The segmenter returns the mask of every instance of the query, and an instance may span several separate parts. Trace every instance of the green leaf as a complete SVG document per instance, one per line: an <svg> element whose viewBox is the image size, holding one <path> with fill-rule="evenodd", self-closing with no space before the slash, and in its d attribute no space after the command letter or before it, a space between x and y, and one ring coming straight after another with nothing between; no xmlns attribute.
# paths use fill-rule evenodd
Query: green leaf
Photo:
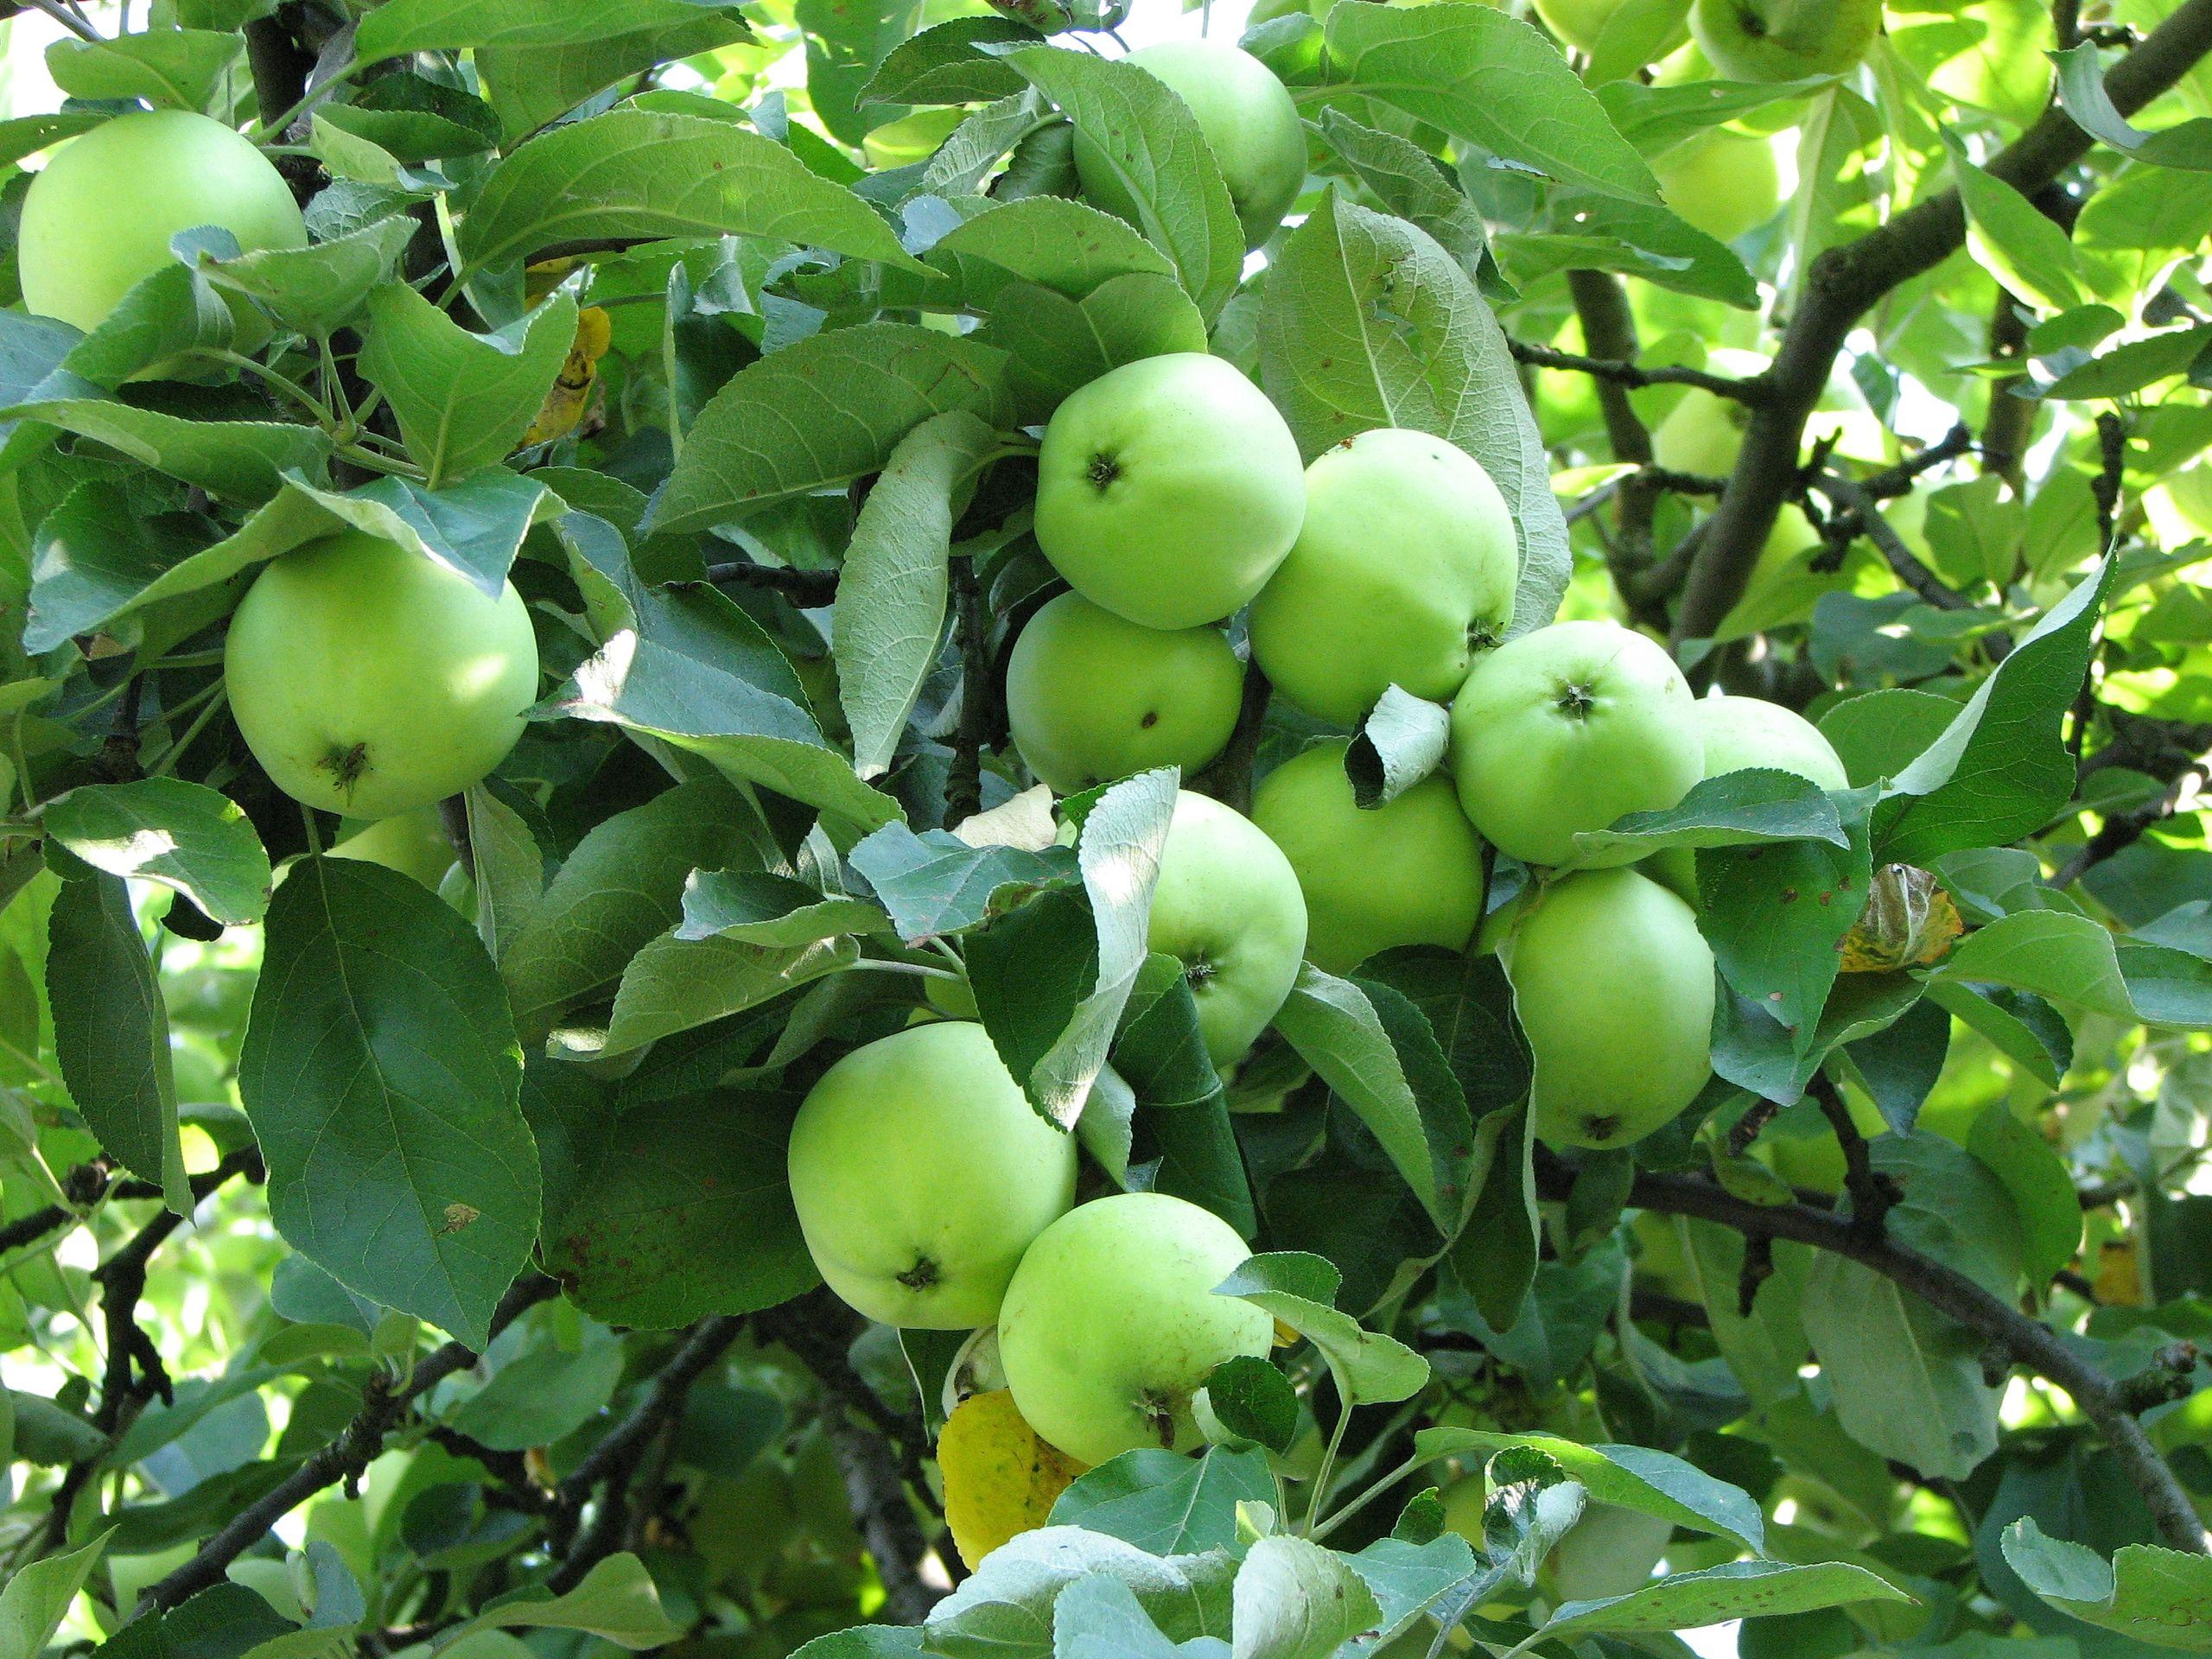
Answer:
<svg viewBox="0 0 2212 1659"><path fill-rule="evenodd" d="M39 1559L21 1568L0 1591L0 1659L36 1659L43 1653L106 1547L111 1530L73 1553Z"/></svg>
<svg viewBox="0 0 2212 1659"><path fill-rule="evenodd" d="M1121 1539L1154 1554L1162 1556L1233 1548L1237 1544L1237 1507L1242 1504L1274 1502L1275 1490L1265 1455L1253 1451L1233 1452L1216 1446L1197 1459L1151 1447L1126 1453L1078 1477L1055 1502L1049 1523Z"/></svg>
<svg viewBox="0 0 2212 1659"><path fill-rule="evenodd" d="M518 140L578 106L594 94L666 62L676 61L750 38L736 5L705 4L697 0L653 0L643 12L575 0L575 6L589 9L591 31L604 28L611 16L634 24L620 33L588 38L574 28L539 44L483 45L473 55L486 95L509 141ZM533 24L544 16L546 9L524 3L514 10Z"/></svg>
<svg viewBox="0 0 2212 1659"><path fill-rule="evenodd" d="M476 892L476 921L479 935L495 963L503 962L511 944L536 911L545 888L543 855L524 817L492 791L487 784L473 785L465 795L472 869Z"/></svg>
<svg viewBox="0 0 2212 1659"><path fill-rule="evenodd" d="M365 64L412 52L491 47L576 46L601 42L639 31L677 26L696 20L703 8L699 0L387 0L362 22L355 44L356 57Z"/></svg>
<svg viewBox="0 0 2212 1659"><path fill-rule="evenodd" d="M1927 997L1991 1042L2009 1058L2050 1087L2056 1090L2072 1062L2073 1043L2069 1027L2048 1001L2037 995L1997 987L1981 987L1935 979L1927 982Z"/></svg>
<svg viewBox="0 0 2212 1659"><path fill-rule="evenodd" d="M972 1575L932 1608L925 1624L929 1650L944 1659L1055 1659L1051 1637L1052 1604L1067 1586L1094 1573L1104 1573L1128 1586L1147 1617L1167 1639L1179 1643L1206 1635L1226 1639L1231 1626L1230 1586L1235 1564L1224 1552L1212 1551L1162 1558L1101 1534L1061 1525L1022 1533L992 1552Z"/></svg>
<svg viewBox="0 0 2212 1659"><path fill-rule="evenodd" d="M1545 625L1555 615L1571 566L1564 518L1551 490L1548 456L1526 401L1503 333L1459 264L1424 232L1331 195L1277 249L1267 276L1260 327L1262 379L1308 457L1369 429L1396 425L1431 432L1460 446L1478 461L1503 493L1520 531L1522 562L1512 627L1516 635Z"/></svg>
<svg viewBox="0 0 2212 1659"><path fill-rule="evenodd" d="M1207 327L1194 303L1171 277L1147 273L1131 273L1109 278L1079 301L1027 283L1007 284L995 296L995 312L978 337L1009 355L1009 370L1025 423L1040 423L1070 394L1113 368L1151 356L1208 350Z"/></svg>
<svg viewBox="0 0 2212 1659"><path fill-rule="evenodd" d="M786 1142L795 1098L727 1090L669 1099L614 1097L567 1064L537 1060L524 1079L524 1102L541 1147L546 1182L543 1248L548 1269L561 1275L568 1298L598 1319L636 1328L672 1329L710 1313L739 1314L777 1305L819 1281L801 1236L786 1184Z"/></svg>
<svg viewBox="0 0 2212 1659"><path fill-rule="evenodd" d="M884 910L865 899L826 893L791 877L751 871L698 871L687 880L683 897L683 918L674 935L681 939L702 939L716 936L756 944L795 947L836 938L887 931Z"/></svg>
<svg viewBox="0 0 2212 1659"><path fill-rule="evenodd" d="M880 828L856 845L849 855L853 865L874 887L900 937L911 944L957 933L984 922L1030 890L1065 880L1077 872L1072 849L1051 847L1036 851L1008 846L972 846L950 832L931 830L918 836L901 823Z"/></svg>
<svg viewBox="0 0 2212 1659"><path fill-rule="evenodd" d="M1329 1306L1334 1285L1320 1296L1313 1270L1321 1259L1292 1252L1253 1256L1215 1289L1217 1294L1236 1296L1256 1305L1313 1342L1328 1364L1346 1406L1387 1403L1410 1398L1427 1384L1431 1370L1427 1358L1389 1337L1363 1329L1354 1318Z"/></svg>
<svg viewBox="0 0 2212 1659"><path fill-rule="evenodd" d="M2212 346L2212 325L2199 324L2157 332L2126 343L2064 373L2044 390L2044 396L2053 399L2098 399L2123 397L2166 379L2186 374L2194 375Z"/></svg>
<svg viewBox="0 0 2212 1659"><path fill-rule="evenodd" d="M2057 603L1978 689L1936 741L1892 779L1875 823L1878 862L1923 863L1961 848L2003 845L2040 828L2072 798L2078 768L2062 741L2063 724L2088 668L2097 618L2113 581L2113 565L2107 560Z"/></svg>
<svg viewBox="0 0 2212 1659"><path fill-rule="evenodd" d="M501 957L500 969L524 1042L535 1046L574 1005L612 995L632 957L682 919L686 880L694 871L756 867L760 861L742 804L725 783L708 778L671 788L639 806L607 817L584 835L517 931Z"/></svg>
<svg viewBox="0 0 2212 1659"><path fill-rule="evenodd" d="M489 335L473 334L405 283L390 283L372 294L360 361L361 372L389 400L411 456L424 469L430 491L499 461L520 443L575 341L576 303L565 291L555 293L523 318Z"/></svg>
<svg viewBox="0 0 2212 1659"><path fill-rule="evenodd" d="M2043 1287L2073 1259L2082 1243L2084 1218L2068 1162L2044 1137L2018 1118L2001 1100L1985 1108L1974 1122L1966 1145L1969 1153L1995 1173L2012 1198L2020 1227L2023 1268L2034 1287Z"/></svg>
<svg viewBox="0 0 2212 1659"><path fill-rule="evenodd" d="M1416 1435L1415 1455L1424 1461L1515 1447L1532 1448L1552 1459L1597 1502L1666 1519L1676 1526L1734 1541L1758 1555L1765 1553L1764 1520L1758 1503L1747 1493L1670 1454L1644 1446L1603 1444L1585 1445L1555 1434L1432 1427Z"/></svg>
<svg viewBox="0 0 2212 1659"><path fill-rule="evenodd" d="M356 316L373 291L390 276L416 227L412 218L397 214L306 248L255 250L226 259L202 254L200 270L216 287L245 296L266 307L287 327L313 337L326 336Z"/></svg>
<svg viewBox="0 0 2212 1659"><path fill-rule="evenodd" d="M1796 774L1773 769L1753 769L1725 774L1700 782L1674 809L1630 814L1603 831L1578 833L1574 843L1585 855L1629 849L1641 855L1669 848L1706 849L1814 840L1847 849L1851 844L1834 804L1819 786Z"/></svg>
<svg viewBox="0 0 2212 1659"><path fill-rule="evenodd" d="M915 324L875 323L810 336L771 354L734 375L702 410L674 471L648 513L644 529L653 533L683 533L711 528L789 497L837 488L883 468L906 434L931 416L963 410L998 430L1011 426L1013 414L1001 353Z"/></svg>
<svg viewBox="0 0 2212 1659"><path fill-rule="evenodd" d="M1542 1629L1548 1637L1599 1632L1667 1631L1701 1627L1738 1618L1783 1616L1866 1601L1889 1601L1917 1606L1917 1600L1864 1567L1839 1560L1804 1565L1763 1560L1731 1562L1705 1570L1669 1575L1627 1595L1592 1600L1569 1601L1558 1607Z"/></svg>
<svg viewBox="0 0 2212 1659"><path fill-rule="evenodd" d="M1427 1022L1405 996L1381 982L1336 979L1307 963L1274 1022L1275 1027L1374 1135L1442 1235L1454 1236L1467 1196L1469 1124L1466 1106Z"/></svg>
<svg viewBox="0 0 2212 1659"><path fill-rule="evenodd" d="M1858 1443L1883 1456L1902 1461L1928 1478L1965 1478L1997 1448L1999 1394L1983 1379L1981 1337L1937 1313L1881 1274L1844 1258L1822 1253L1815 1262L1802 1304L1804 1328L1826 1376L1841 1426Z"/></svg>
<svg viewBox="0 0 2212 1659"><path fill-rule="evenodd" d="M185 894L213 919L232 925L257 922L267 909L271 889L270 862L257 836L239 807L208 787L173 779L152 778L129 783L80 786L46 804L40 816L48 833L82 861L110 874L156 882Z"/></svg>
<svg viewBox="0 0 2212 1659"><path fill-rule="evenodd" d="M653 1580L637 1556L623 1552L597 1562L572 1591L548 1599L533 1591L519 1591L458 1627L447 1644L453 1645L478 1631L524 1628L582 1631L634 1652L660 1648L679 1639L684 1632L663 1611Z"/></svg>
<svg viewBox="0 0 2212 1659"><path fill-rule="evenodd" d="M2106 87L2099 48L2091 42L2051 54L2057 66L2058 96L2067 113L2092 137L2140 161L2167 168L2212 171L2212 120L2200 116L2154 132L2137 129L2119 111Z"/></svg>
<svg viewBox="0 0 2212 1659"><path fill-rule="evenodd" d="M104 1147L132 1172L159 1185L171 1210L188 1215L193 1207L179 1135L168 1019L162 992L122 879L104 874L62 882L50 913L47 978L53 1014L54 1052L72 1099Z"/></svg>
<svg viewBox="0 0 2212 1659"><path fill-rule="evenodd" d="M1257 1234L1258 1216L1220 1077L1205 1049L1194 996L1180 958L1154 951L1141 972L1110 1052L1112 1065L1133 1095L1133 1156L1154 1165L1153 1188L1188 1200L1219 1216L1247 1238Z"/></svg>
<svg viewBox="0 0 2212 1659"><path fill-rule="evenodd" d="M2064 312L2085 302L2084 277L2074 244L2064 230L2035 207L2018 189L1973 163L1962 137L1947 127L1942 134L1968 224L1967 244L1974 257L2012 293L2051 312Z"/></svg>
<svg viewBox="0 0 2212 1659"><path fill-rule="evenodd" d="M143 99L156 106L203 113L241 51L242 42L234 33L195 29L162 29L99 40L82 40L72 35L54 41L46 50L46 67L55 85L72 98L94 101Z"/></svg>
<svg viewBox="0 0 2212 1659"><path fill-rule="evenodd" d="M1970 934L1928 976L1936 983L2003 986L2126 1021L2198 1028L2212 1025L2212 963L2171 947L2117 939L2108 929L2085 916L2058 911L2029 911L2005 917Z"/></svg>
<svg viewBox="0 0 2212 1659"><path fill-rule="evenodd" d="M525 1262L537 1228L540 1184L535 1147L516 1100L522 1064L504 988L477 938L456 913L412 879L372 864L314 858L295 865L269 911L266 953L239 1061L238 1087L269 1166L270 1215L284 1240L351 1288L483 1346L493 1306Z"/></svg>
<svg viewBox="0 0 2212 1659"><path fill-rule="evenodd" d="M990 428L967 410L957 410L931 417L916 427L894 448L858 517L840 578L831 633L842 703L853 739L855 770L864 780L889 770L924 681L938 659L947 603L951 537L963 487L988 461L998 439Z"/></svg>
<svg viewBox="0 0 2212 1659"><path fill-rule="evenodd" d="M1204 1390L1207 1406L1216 1421L1234 1435L1280 1454L1289 1452L1300 1429L1300 1405L1293 1385L1282 1371L1268 1360L1250 1356L1237 1356L1217 1365L1208 1376Z"/></svg>
<svg viewBox="0 0 2212 1659"><path fill-rule="evenodd" d="M2024 1516L2004 1529L2000 1544L2005 1562L2037 1597L2071 1616L2140 1642L2193 1651L2212 1651L2212 1633L2201 1617L2204 1598L2212 1592L2212 1559L2146 1544L2121 1547L2109 1562L2086 1546L2046 1536L2032 1516Z"/></svg>
<svg viewBox="0 0 2212 1659"><path fill-rule="evenodd" d="M1326 1659L1342 1645L1380 1620L1382 1611L1374 1596L1344 1557L1304 1539L1272 1535L1254 1542L1238 1569L1234 1584L1233 1659Z"/></svg>
<svg viewBox="0 0 2212 1659"><path fill-rule="evenodd" d="M608 1055L627 1052L664 1038L758 1006L852 963L859 953L851 938L837 937L794 947L768 946L732 938L688 938L672 933L650 941L627 964L615 996L602 1052Z"/></svg>
<svg viewBox="0 0 2212 1659"><path fill-rule="evenodd" d="M199 487L224 502L257 506L278 493L288 474L321 475L334 450L330 440L316 428L285 423L188 419L99 397L56 397L16 405L3 411L8 417L36 421L104 444L133 461Z"/></svg>
<svg viewBox="0 0 2212 1659"><path fill-rule="evenodd" d="M1369 810L1382 806L1437 771L1444 763L1449 741L1450 717L1446 708L1414 696L1395 684L1389 686L1367 716L1347 750L1344 763L1357 808Z"/></svg>
<svg viewBox="0 0 2212 1659"><path fill-rule="evenodd" d="M1364 125L1334 108L1322 110L1319 131L1352 175L1370 191L1383 209L1420 227L1446 250L1477 284L1503 281L1491 252L1488 228L1480 213L1436 158L1402 136Z"/></svg>
<svg viewBox="0 0 2212 1659"><path fill-rule="evenodd" d="M862 109L873 105L921 106L988 102L1020 92L1027 83L1000 55L978 48L1037 41L1038 31L1014 19L993 16L958 16L920 31L890 50L859 92L857 101Z"/></svg>
<svg viewBox="0 0 2212 1659"><path fill-rule="evenodd" d="M1325 22L1329 68L1341 87L1376 98L1508 162L1561 183L1656 205L1662 197L1648 164L1615 130L1605 111L1541 32L1499 11L1482 7L1402 10L1353 6L1340 14L1332 9Z"/></svg>
<svg viewBox="0 0 2212 1659"><path fill-rule="evenodd" d="M480 271L569 242L605 239L639 240L741 235L821 248L897 267L917 268L888 223L851 192L814 174L789 148L732 123L710 118L623 108L552 130L520 145L492 173L460 230L459 249L469 271Z"/></svg>
<svg viewBox="0 0 2212 1659"><path fill-rule="evenodd" d="M575 1346L564 1346L552 1332L538 1328L532 1345L508 1359L480 1389L461 1402L450 1417L451 1427L491 1449L519 1452L562 1441L607 1408L623 1375L624 1353L621 1340L602 1327L588 1325Z"/></svg>
<svg viewBox="0 0 2212 1659"><path fill-rule="evenodd" d="M1195 117L1179 96L1135 64L1039 45L1012 52L1001 59L1062 111L1114 173L1139 212L1139 229L1173 260L1184 289L1210 326L1236 289L1243 264L1244 237L1231 198Z"/></svg>

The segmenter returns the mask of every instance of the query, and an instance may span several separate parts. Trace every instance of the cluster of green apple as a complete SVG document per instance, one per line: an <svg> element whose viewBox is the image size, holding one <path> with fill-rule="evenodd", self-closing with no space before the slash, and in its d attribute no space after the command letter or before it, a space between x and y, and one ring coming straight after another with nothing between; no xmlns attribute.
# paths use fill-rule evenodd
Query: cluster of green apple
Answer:
<svg viewBox="0 0 2212 1659"><path fill-rule="evenodd" d="M457 573L375 535L349 531L314 541L268 564L238 605L227 637L224 670L231 709L249 748L279 787L307 805L373 821L423 808L483 779L515 746L537 691L538 657L528 611L511 583L493 598ZM289 188L261 151L233 129L201 114L160 110L122 115L67 143L35 179L25 198L18 242L26 307L88 331L103 324L139 283L174 263L173 236L202 226L229 231L245 251L305 247L308 232ZM242 346L266 339L269 325L248 301L233 301ZM187 360L155 371L182 377L194 372Z"/></svg>

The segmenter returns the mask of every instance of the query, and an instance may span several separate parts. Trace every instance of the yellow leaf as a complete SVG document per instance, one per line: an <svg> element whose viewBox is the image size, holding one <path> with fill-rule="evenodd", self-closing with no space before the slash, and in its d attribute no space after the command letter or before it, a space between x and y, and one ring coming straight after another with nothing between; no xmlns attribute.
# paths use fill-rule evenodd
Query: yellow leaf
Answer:
<svg viewBox="0 0 2212 1659"><path fill-rule="evenodd" d="M607 353L611 340L611 322L604 308L591 306L579 312L575 340L560 372L522 442L525 448L553 441L573 431L581 421L596 379L598 360Z"/></svg>
<svg viewBox="0 0 2212 1659"><path fill-rule="evenodd" d="M938 1438L938 1458L944 1483L945 1518L962 1557L972 1571L991 1550L1018 1535L1044 1525L1058 1497L1086 1467L1040 1440L1019 1413L1009 1390L1001 1389L970 1396L951 1414Z"/></svg>
<svg viewBox="0 0 2212 1659"><path fill-rule="evenodd" d="M1883 972L1930 965L1947 956L1965 929L1954 901L1929 872L1905 865L1890 865L1875 874L1866 912L1841 944L1841 973Z"/></svg>
<svg viewBox="0 0 2212 1659"><path fill-rule="evenodd" d="M2101 1247L2094 1287L2098 1300L2107 1305L2121 1306L2140 1306L2145 1304L2136 1248L2133 1239L2107 1240Z"/></svg>

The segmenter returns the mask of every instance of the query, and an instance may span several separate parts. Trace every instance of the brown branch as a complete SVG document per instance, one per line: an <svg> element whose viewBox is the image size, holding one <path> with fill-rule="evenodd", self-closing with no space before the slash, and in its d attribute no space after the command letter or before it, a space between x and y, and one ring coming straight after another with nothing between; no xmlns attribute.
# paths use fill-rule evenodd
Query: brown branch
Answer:
<svg viewBox="0 0 2212 1659"><path fill-rule="evenodd" d="M704 573L704 581L712 586L742 585L779 594L802 608L819 608L834 601L837 588L837 573L831 571L805 570L743 562L732 562L708 565ZM684 583L671 583L671 587L683 587Z"/></svg>
<svg viewBox="0 0 2212 1659"><path fill-rule="evenodd" d="M1942 580L1907 545L1882 517L1878 503L1863 486L1834 472L1825 472L1813 480L1813 487L1847 512L1837 522L1839 534L1847 544L1853 532L1865 534L1882 553L1895 575L1924 602L1936 608L1952 611L1974 608L1972 602Z"/></svg>
<svg viewBox="0 0 2212 1659"><path fill-rule="evenodd" d="M2196 1554L2209 1554L2205 1530L2186 1491L2126 1405L2120 1387L2096 1370L2056 1332L1955 1269L1862 1228L1854 1218L1797 1204L1764 1205L1738 1198L1715 1182L1694 1176L1646 1171L1638 1173L1627 1200L1635 1208L1711 1221L1741 1233L1751 1243L1789 1241L1829 1251L1872 1269L2001 1349L2011 1362L2031 1370L2063 1389L2101 1433L2143 1497L2164 1541L2172 1548ZM1572 1173L1548 1158L1538 1166L1538 1186L1542 1198L1564 1201Z"/></svg>
<svg viewBox="0 0 2212 1659"><path fill-rule="evenodd" d="M545 1583L557 1595L573 1589L597 1563L622 1547L626 1527L626 1505L630 1489L652 1444L674 1424L693 1385L724 1355L743 1326L741 1318L717 1315L700 1321L656 1378L644 1402L624 1421L602 1439L561 1484L556 1501L572 1514L581 1510L595 1489L602 1487L592 1522Z"/></svg>
<svg viewBox="0 0 2212 1659"><path fill-rule="evenodd" d="M1879 1241L1885 1233L1887 1216L1902 1195L1895 1183L1872 1168L1870 1149L1834 1084L1817 1071L1808 1084L1807 1093L1819 1107L1840 1143L1846 1162L1845 1188L1852 1201L1852 1224L1870 1239Z"/></svg>
<svg viewBox="0 0 2212 1659"><path fill-rule="evenodd" d="M281 1484L232 1518L186 1563L145 1592L142 1604L166 1611L223 1580L229 1565L263 1538L276 1522L315 1495L337 1484L357 1480L384 1448L385 1440L413 1403L448 1377L477 1363L478 1351L456 1340L448 1342L416 1364L404 1384L382 1370L372 1374L362 1408L338 1435L311 1455ZM494 1312L488 1328L494 1336L533 1306L558 1294L556 1282L534 1274L512 1286Z"/></svg>
<svg viewBox="0 0 2212 1659"><path fill-rule="evenodd" d="M1763 401L1766 391L1764 377L1734 378L1681 366L1664 365L1645 368L1624 359L1572 353L1531 342L1510 340L1511 353L1517 361L1535 367L1582 373L1621 389L1638 390L1662 385L1679 385L1694 388L1752 406ZM1569 278L1601 273L1570 271Z"/></svg>
<svg viewBox="0 0 2212 1659"><path fill-rule="evenodd" d="M1805 429L1853 327L1879 299L1902 283L1936 268L1964 245L1966 220L1959 194L1951 188L1897 215L1879 230L1821 254L1808 273L1802 303L1785 332L1768 378L1770 395L1754 409L1737 467L1690 572L1674 631L1676 642L1710 636L1745 592L1762 548L1796 476ZM2105 89L2122 114L2137 111L2171 87L2212 48L2212 0L2183 0L2162 24L2108 72ZM2032 198L2090 150L2093 140L2061 110L2054 109L1990 163L1989 172Z"/></svg>
<svg viewBox="0 0 2212 1659"><path fill-rule="evenodd" d="M982 808L982 755L988 740L995 694L994 666L990 645L990 616L983 591L971 559L956 556L950 562L954 635L962 666L958 722L954 742L954 756L946 784L945 823L948 829L978 813Z"/></svg>
<svg viewBox="0 0 2212 1659"><path fill-rule="evenodd" d="M1224 751L1193 780L1198 787L1240 812L1249 812L1253 788L1252 772L1272 695L1272 683L1255 661L1246 665L1238 717Z"/></svg>

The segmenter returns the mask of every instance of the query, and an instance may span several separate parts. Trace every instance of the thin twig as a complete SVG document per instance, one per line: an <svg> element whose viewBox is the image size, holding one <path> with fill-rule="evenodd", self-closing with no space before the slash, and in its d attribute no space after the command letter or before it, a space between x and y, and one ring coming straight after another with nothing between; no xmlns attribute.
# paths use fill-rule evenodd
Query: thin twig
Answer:
<svg viewBox="0 0 2212 1659"><path fill-rule="evenodd" d="M1764 376L1744 378L1725 376L1682 366L1665 365L1645 368L1626 360L1573 353L1524 340L1510 341L1513 358L1529 366L1581 373L1631 391L1662 385L1688 386L1751 406L1761 403L1767 394Z"/></svg>
<svg viewBox="0 0 2212 1659"><path fill-rule="evenodd" d="M836 572L806 570L742 562L732 562L708 565L703 576L706 582L714 586L742 585L779 594L802 608L819 608L834 601L837 589Z"/></svg>
<svg viewBox="0 0 2212 1659"><path fill-rule="evenodd" d="M977 814L982 809L982 754L988 741L995 690L990 642L990 618L981 583L970 558L957 556L950 562L954 636L962 666L958 722L954 738L954 754L946 785L945 823L948 828Z"/></svg>

